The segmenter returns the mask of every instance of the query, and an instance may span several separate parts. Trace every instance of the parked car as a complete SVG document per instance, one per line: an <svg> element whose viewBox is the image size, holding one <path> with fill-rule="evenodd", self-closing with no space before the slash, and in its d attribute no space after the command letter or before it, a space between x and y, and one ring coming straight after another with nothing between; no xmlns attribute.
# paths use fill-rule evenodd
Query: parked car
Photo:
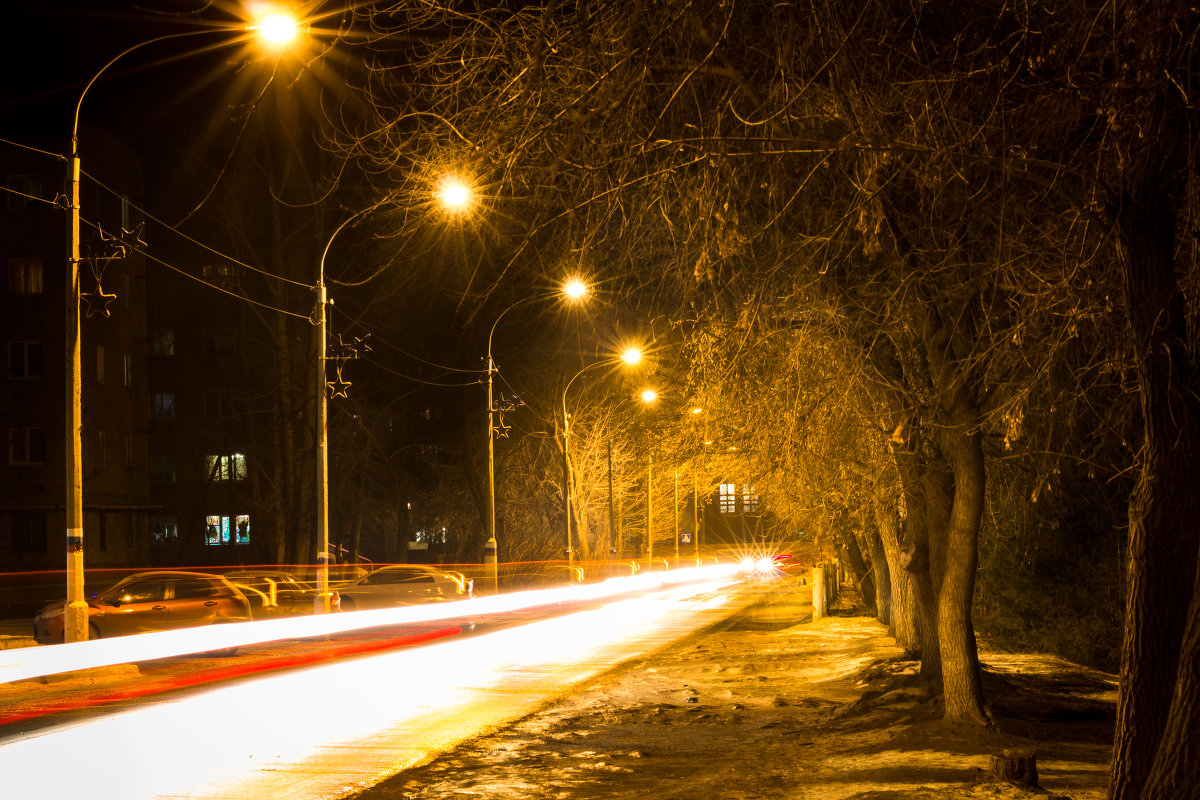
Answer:
<svg viewBox="0 0 1200 800"><path fill-rule="evenodd" d="M256 618L284 615L307 614L313 613L318 592L316 586L300 580L295 574L283 570L261 569L249 569L226 573L223 576L244 593L250 602ZM338 594L336 590L331 590L331 610L338 611Z"/></svg>
<svg viewBox="0 0 1200 800"><path fill-rule="evenodd" d="M245 595L225 578L214 574L180 571L150 571L130 575L88 601L89 638L95 639L219 623L251 621L251 606ZM59 601L43 608L35 617L33 623L35 641L44 644L64 642L65 601Z"/></svg>
<svg viewBox="0 0 1200 800"><path fill-rule="evenodd" d="M424 565L395 565L380 568L352 582L338 587L342 610L347 611L459 599L470 595L470 585L461 573L445 571Z"/></svg>

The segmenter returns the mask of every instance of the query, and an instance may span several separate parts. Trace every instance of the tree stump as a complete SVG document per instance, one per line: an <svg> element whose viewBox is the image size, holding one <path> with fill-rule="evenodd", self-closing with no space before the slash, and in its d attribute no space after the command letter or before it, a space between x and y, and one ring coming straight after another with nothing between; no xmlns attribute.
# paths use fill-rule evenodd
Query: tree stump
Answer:
<svg viewBox="0 0 1200 800"><path fill-rule="evenodd" d="M1036 753L1031 750L1007 749L1000 754L991 756L987 779L991 781L1007 781L1031 787L1038 787L1038 778L1036 764Z"/></svg>

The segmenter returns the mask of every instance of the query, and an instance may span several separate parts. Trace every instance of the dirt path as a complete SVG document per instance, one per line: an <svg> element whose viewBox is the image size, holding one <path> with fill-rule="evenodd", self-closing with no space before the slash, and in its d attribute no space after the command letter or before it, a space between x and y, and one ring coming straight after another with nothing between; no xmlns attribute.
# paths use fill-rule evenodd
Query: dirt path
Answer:
<svg viewBox="0 0 1200 800"><path fill-rule="evenodd" d="M776 797L803 800L1047 797L1046 793L993 784L974 785L975 770L988 766L988 754L1012 744L1036 747L1042 787L1077 800L1101 800L1104 796L1115 684L1110 677L1052 659L984 654L989 667L985 680L1000 732L984 734L954 729L937 720L939 708L903 678L915 671L881 626L868 617L836 616L813 623L806 588L782 588L767 601L722 626L619 668L510 727L452 751L426 765L401 774L359 796L362 800L492 798L496 800L594 800L598 798L669 798L745 800Z"/></svg>

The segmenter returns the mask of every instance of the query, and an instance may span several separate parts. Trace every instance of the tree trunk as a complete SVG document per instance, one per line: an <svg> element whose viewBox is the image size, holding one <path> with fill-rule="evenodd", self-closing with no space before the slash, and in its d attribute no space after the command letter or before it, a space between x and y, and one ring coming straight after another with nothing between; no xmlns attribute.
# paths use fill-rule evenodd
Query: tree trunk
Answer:
<svg viewBox="0 0 1200 800"><path fill-rule="evenodd" d="M876 522L872 519L868 523L865 536L874 576L875 602L876 618L883 624L891 628L892 612L892 591L890 568L884 549L879 528Z"/></svg>
<svg viewBox="0 0 1200 800"><path fill-rule="evenodd" d="M914 654L920 651L920 641L916 626L915 599L911 574L903 567L900 534L900 520L894 508L879 508L876 513L879 524L879 537L883 547L891 582L891 615L890 632L900 646Z"/></svg>
<svg viewBox="0 0 1200 800"><path fill-rule="evenodd" d="M954 415L957 429L945 432L946 448L955 475L955 489L946 539L945 569L938 597L938 636L941 649L945 713L946 719L985 723L979 660L971 613L978 559L978 535L984 505L985 471L977 411L965 403Z"/></svg>
<svg viewBox="0 0 1200 800"><path fill-rule="evenodd" d="M1197 399L1198 371L1189 344L1186 313L1176 271L1177 217L1187 165L1184 113L1175 90L1165 89L1148 124L1152 133L1130 172L1117 215L1123 256L1121 262L1125 310L1133 343L1133 369L1136 376L1144 429L1138 480L1130 500L1128 588L1116 734L1109 794L1113 800L1154 800L1184 796L1196 792L1200 741L1200 606L1197 564L1200 498L1195 477L1200 474L1200 403Z"/></svg>
<svg viewBox="0 0 1200 800"><path fill-rule="evenodd" d="M856 536L851 532L843 533L841 548L843 562L847 564L854 574L856 586L863 601L873 613L876 611L875 586L871 571L864 558Z"/></svg>

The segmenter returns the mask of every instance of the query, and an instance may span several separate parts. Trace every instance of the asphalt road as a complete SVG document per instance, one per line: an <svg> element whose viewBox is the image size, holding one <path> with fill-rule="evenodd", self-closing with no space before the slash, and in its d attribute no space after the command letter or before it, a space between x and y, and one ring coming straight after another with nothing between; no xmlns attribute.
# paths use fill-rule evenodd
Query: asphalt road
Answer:
<svg viewBox="0 0 1200 800"><path fill-rule="evenodd" d="M584 606L528 610L498 621L452 621L333 636L318 642L288 642L242 649L236 657L187 656L142 663L135 672L118 667L54 682L10 684L0 695L0 763L9 796L120 798L154 797L329 798L344 796L525 714L574 685L722 619L753 601L753 592L693 591L689 600L673 590ZM57 768L64 756L73 769Z"/></svg>

